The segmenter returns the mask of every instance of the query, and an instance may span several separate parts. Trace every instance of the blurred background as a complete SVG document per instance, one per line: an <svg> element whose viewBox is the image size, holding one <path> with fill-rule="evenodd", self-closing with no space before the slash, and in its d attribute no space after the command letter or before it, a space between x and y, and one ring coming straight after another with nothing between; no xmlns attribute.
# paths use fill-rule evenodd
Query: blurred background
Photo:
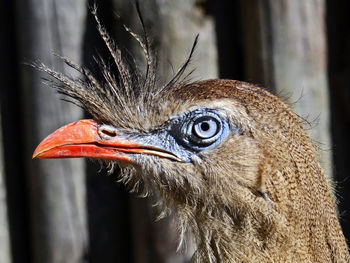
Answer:
<svg viewBox="0 0 350 263"><path fill-rule="evenodd" d="M1 81L0 136L0 263L92 262L173 263L189 262L191 248L176 253L177 237L171 218L155 222L157 214L153 198L141 199L127 193L123 185L117 183L117 174L107 176L97 164L83 160L32 160L31 155L39 142L60 126L87 116L77 106L61 100L59 95L42 83L46 75L24 64L39 61L70 76L77 74L52 55L53 50L96 72L94 57L102 56L108 62L112 61L96 29L96 24L87 7L96 3L102 23L120 46L135 56L137 63L143 68L144 62L137 44L122 28L123 22L136 32L141 32L133 0L15 0L0 2L0 77ZM308 121L305 126L321 150L320 160L327 176L334 179L342 226L346 236L350 238L350 168L349 164L350 142L350 30L349 1L331 0L145 0L140 2L147 29L159 58L159 79L164 82L181 66L189 52L195 37L199 32L199 43L190 67L196 70L193 75L194 80L219 77L242 80L258 84L278 95L290 104L297 114Z"/></svg>

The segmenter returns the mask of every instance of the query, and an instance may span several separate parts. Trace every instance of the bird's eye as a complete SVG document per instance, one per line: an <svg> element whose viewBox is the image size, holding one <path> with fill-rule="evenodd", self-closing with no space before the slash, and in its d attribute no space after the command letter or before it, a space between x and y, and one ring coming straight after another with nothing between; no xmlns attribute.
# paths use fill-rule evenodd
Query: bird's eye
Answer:
<svg viewBox="0 0 350 263"><path fill-rule="evenodd" d="M221 118L215 111L211 110L202 110L198 111L195 111L185 115L183 118L180 118L175 121L171 128L171 133L178 143L193 149L197 151L202 150L215 145L223 139L223 133L227 134L228 129L229 130L227 121Z"/></svg>
<svg viewBox="0 0 350 263"><path fill-rule="evenodd" d="M208 112L205 114L199 114L193 117L185 126L186 128L184 129L186 136L188 140L193 146L206 147L212 144L218 140L222 132L222 122L218 115Z"/></svg>

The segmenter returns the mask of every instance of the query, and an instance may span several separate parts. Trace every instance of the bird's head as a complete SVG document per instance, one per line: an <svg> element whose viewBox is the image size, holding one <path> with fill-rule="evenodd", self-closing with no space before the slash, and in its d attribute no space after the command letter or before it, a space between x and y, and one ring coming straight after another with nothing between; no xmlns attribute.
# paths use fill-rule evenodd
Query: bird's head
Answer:
<svg viewBox="0 0 350 263"><path fill-rule="evenodd" d="M93 103L101 106L98 112L91 112L98 118L83 120L66 125L47 137L35 150L33 158L68 158L87 157L101 159L111 164L117 164L125 170L123 178L133 188L151 186L176 203L184 203L190 205L202 204L209 196L218 201L224 196L233 197L229 192L242 192L242 188L249 189L257 194L262 190L258 171L262 156L262 150L252 137L252 130L255 122L250 117L246 107L236 96L244 91L261 90L246 83L226 80L209 80L180 85L152 94L145 100L134 97L135 101L126 100L119 106L115 103L108 103L102 94L92 98Z"/></svg>
<svg viewBox="0 0 350 263"><path fill-rule="evenodd" d="M243 192L238 188L256 189L259 182L257 174L261 152L251 136L251 121L245 105L241 103L240 90L263 92L249 84L235 81L211 80L190 83L184 75L198 40L197 36L188 58L178 72L167 84L159 86L157 82L157 66L145 31L143 39L126 28L139 43L144 52L147 66L144 78L138 69L123 58L121 49L112 42L93 11L100 33L113 57L118 73L114 74L102 59L98 64L102 73L99 79L87 69L75 64L67 58L59 56L65 63L82 74L83 79L73 79L49 68L42 64L36 66L50 75L58 82L50 82L60 93L77 102L92 115L95 119L83 120L64 126L49 136L38 146L33 155L34 158L67 158L88 157L106 161L110 167L120 166L123 170L122 181L127 182L131 189L148 192L150 188L156 189L167 201L176 206L180 203L193 206L206 205L204 200L218 200L225 196L231 198L225 189L231 192ZM212 186L218 187L215 191ZM143 22L140 14L142 27Z"/></svg>

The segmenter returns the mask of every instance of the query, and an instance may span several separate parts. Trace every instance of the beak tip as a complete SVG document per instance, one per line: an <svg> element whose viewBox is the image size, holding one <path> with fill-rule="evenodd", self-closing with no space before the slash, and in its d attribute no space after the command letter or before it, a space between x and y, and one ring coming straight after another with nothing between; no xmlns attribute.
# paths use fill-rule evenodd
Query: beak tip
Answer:
<svg viewBox="0 0 350 263"><path fill-rule="evenodd" d="M32 157L32 159L36 159L40 157L39 156L41 152L40 152L37 150L38 148L33 152Z"/></svg>

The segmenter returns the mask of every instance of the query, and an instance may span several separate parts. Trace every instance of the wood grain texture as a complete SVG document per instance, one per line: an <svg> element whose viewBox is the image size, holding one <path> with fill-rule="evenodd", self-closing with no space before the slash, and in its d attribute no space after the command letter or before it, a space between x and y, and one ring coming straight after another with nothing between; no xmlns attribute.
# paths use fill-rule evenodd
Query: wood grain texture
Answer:
<svg viewBox="0 0 350 263"><path fill-rule="evenodd" d="M82 111L75 106L59 100L55 91L42 85L44 75L28 66L23 66L20 73L22 102L24 106L23 115L23 126L26 132L25 143L25 164L24 169L28 170L29 193L28 197L30 210L31 239L33 262L82 262L86 252L88 239L86 222L85 179L84 164L82 160L65 160L57 162L43 162L31 160L31 154L38 140L62 124L76 120L82 116ZM73 76L75 72L63 66L63 62L54 57L51 51L68 56L79 62L82 42L85 12L85 1L57 0L43 1L16 1L19 48L19 61L30 63L38 60Z"/></svg>
<svg viewBox="0 0 350 263"><path fill-rule="evenodd" d="M2 142L3 138L2 137L1 122L2 124L1 117L1 110L0 112L0 262L7 263L11 263L12 261L11 252L11 248L9 230L8 218L7 205L7 199L5 179L5 172Z"/></svg>

